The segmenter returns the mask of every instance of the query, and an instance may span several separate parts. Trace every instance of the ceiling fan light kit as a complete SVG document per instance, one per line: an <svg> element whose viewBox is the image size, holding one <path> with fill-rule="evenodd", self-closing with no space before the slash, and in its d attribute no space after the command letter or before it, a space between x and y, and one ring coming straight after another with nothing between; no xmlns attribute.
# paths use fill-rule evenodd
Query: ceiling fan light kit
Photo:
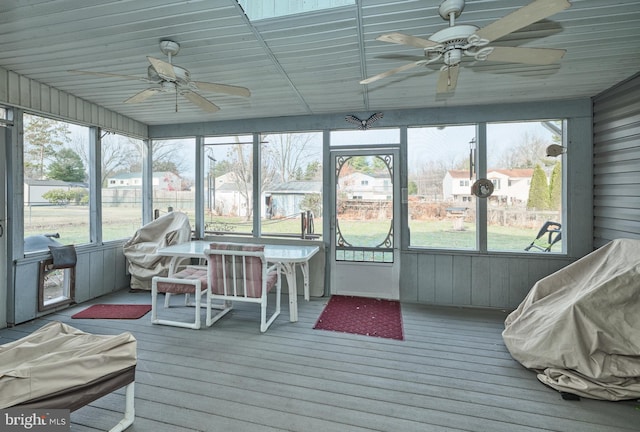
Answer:
<svg viewBox="0 0 640 432"><path fill-rule="evenodd" d="M465 6L465 0L444 0L439 7L439 15L449 23L449 27L439 30L427 39L412 36L396 32L379 36L376 40L424 49L425 58L393 69L360 81L361 84L368 84L414 67L427 65L442 59L443 64L437 86L437 93L449 93L455 90L459 68L465 56L472 57L477 61L492 61L542 65L557 63L566 51L561 49L487 46L493 41L572 6L567 0L536 0L529 4L482 28L468 24L456 24L456 20L461 14Z"/></svg>
<svg viewBox="0 0 640 432"><path fill-rule="evenodd" d="M117 78L142 81L154 85L139 92L124 101L124 103L142 103L157 93L176 93L176 113L178 109L177 97L181 96L204 111L213 113L221 109L218 106L198 93L198 91L210 91L235 96L249 97L251 93L247 88L238 86L198 81L192 81L190 72L185 68L172 63L173 57L177 55L181 47L177 42L170 40L160 40L160 51L168 57L168 62L150 56L146 57L150 64L147 69L147 77L139 77L101 72L83 71L74 70L69 72L113 78Z"/></svg>

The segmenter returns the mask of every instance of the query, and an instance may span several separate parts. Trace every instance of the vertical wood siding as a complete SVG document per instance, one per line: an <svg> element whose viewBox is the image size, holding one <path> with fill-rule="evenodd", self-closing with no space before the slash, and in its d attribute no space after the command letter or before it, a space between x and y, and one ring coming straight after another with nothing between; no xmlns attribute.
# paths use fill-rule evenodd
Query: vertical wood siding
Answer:
<svg viewBox="0 0 640 432"><path fill-rule="evenodd" d="M631 238L640 239L640 102L640 73L634 77L610 89L594 98L594 246L598 247L616 238Z"/></svg>
<svg viewBox="0 0 640 432"><path fill-rule="evenodd" d="M123 253L122 244L118 243L113 243L96 249L78 251L78 261L76 266L75 299L76 303L82 303L125 288L129 286L129 279L126 273L126 260ZM9 308L14 311L8 318L11 323L18 324L46 315L52 312L38 312L38 303L37 292L39 272L39 260L47 258L44 253L41 258L26 258L17 261L15 267L15 290L9 290L10 297L7 301L14 306Z"/></svg>
<svg viewBox="0 0 640 432"><path fill-rule="evenodd" d="M103 108L67 93L25 77L11 71L0 68L0 103L21 108L45 115L49 114L54 117L75 122L97 126L126 135L132 135L138 137L146 138L148 134L148 129L146 125L112 111Z"/></svg>
<svg viewBox="0 0 640 432"><path fill-rule="evenodd" d="M537 281L576 260L568 257L548 257L543 254L531 255L530 259L522 256L449 254L440 252L412 251L403 253L401 260L403 269L400 282L400 300L404 302L463 307L484 307L496 309L512 310L516 308Z"/></svg>

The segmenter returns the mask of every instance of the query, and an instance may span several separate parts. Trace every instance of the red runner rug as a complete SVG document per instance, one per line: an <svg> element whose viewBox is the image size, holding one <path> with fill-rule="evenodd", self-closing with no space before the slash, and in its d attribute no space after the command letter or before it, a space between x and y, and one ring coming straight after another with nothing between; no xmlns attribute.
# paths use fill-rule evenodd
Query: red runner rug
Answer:
<svg viewBox="0 0 640 432"><path fill-rule="evenodd" d="M319 329L379 337L403 340L403 329L400 305L398 301L358 297L333 295L315 324L314 329Z"/></svg>
<svg viewBox="0 0 640 432"><path fill-rule="evenodd" d="M73 315L71 318L76 319L136 319L140 318L146 314L151 310L151 305L141 304L97 304Z"/></svg>

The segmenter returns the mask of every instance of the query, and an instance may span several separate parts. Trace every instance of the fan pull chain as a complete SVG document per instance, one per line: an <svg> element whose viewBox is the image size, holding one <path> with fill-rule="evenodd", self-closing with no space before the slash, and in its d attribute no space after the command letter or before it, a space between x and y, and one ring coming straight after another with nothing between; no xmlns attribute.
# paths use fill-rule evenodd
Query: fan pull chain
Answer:
<svg viewBox="0 0 640 432"><path fill-rule="evenodd" d="M175 111L177 114L178 110L178 88L176 83L175 85Z"/></svg>

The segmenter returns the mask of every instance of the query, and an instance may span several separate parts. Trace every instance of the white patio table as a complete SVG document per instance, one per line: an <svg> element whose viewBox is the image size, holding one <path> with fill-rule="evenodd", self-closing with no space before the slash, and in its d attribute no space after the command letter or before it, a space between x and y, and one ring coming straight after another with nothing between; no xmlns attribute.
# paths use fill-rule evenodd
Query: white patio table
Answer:
<svg viewBox="0 0 640 432"><path fill-rule="evenodd" d="M304 296L305 300L309 301L309 261L319 250L319 246L297 245L284 245L264 243L260 243L265 245L264 254L268 262L280 264L287 281L289 289L290 322L294 322L298 321L297 300L296 266L299 265L302 271L304 279ZM212 242L204 240L197 240L173 245L157 250L157 254L172 257L169 267L169 275L173 274L176 265L180 259L189 258L203 258L204 252Z"/></svg>

